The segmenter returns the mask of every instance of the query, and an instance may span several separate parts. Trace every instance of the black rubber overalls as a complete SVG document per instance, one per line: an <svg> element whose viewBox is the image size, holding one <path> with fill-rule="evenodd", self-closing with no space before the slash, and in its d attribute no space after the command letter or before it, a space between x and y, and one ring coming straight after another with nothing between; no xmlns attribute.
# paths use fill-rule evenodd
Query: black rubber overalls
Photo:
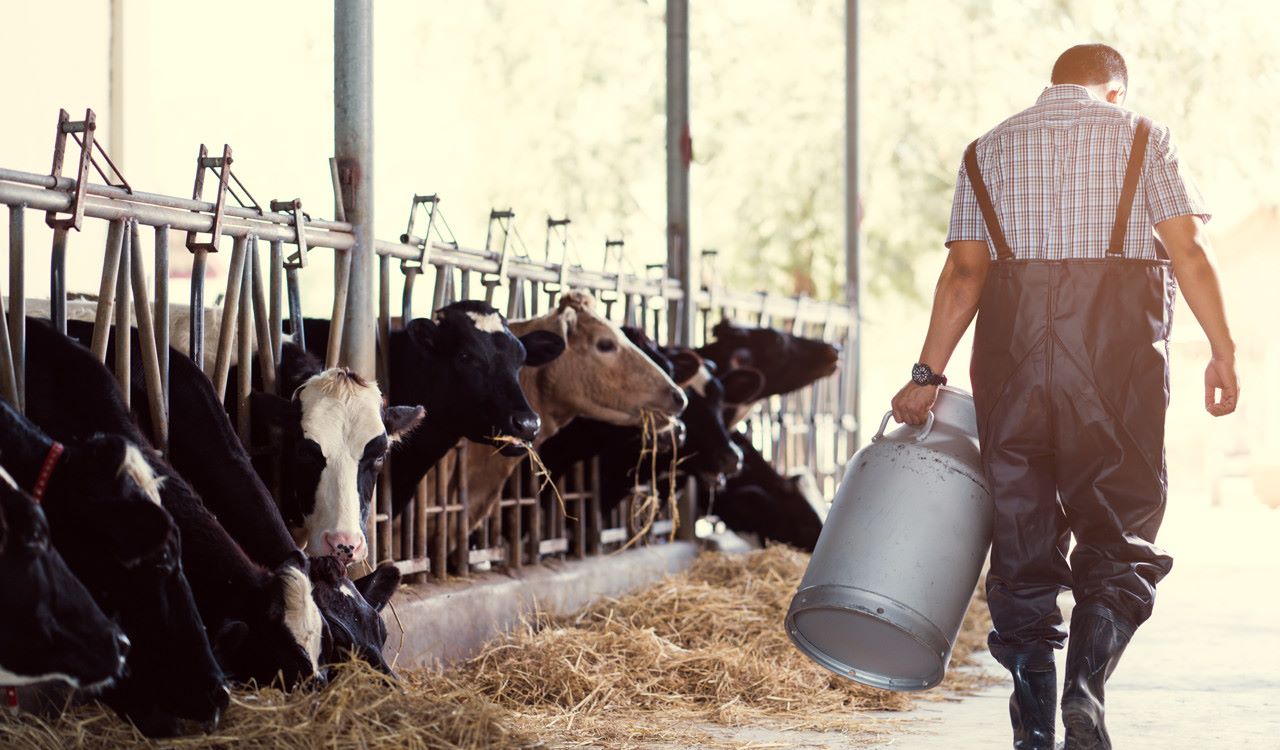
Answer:
<svg viewBox="0 0 1280 750"><path fill-rule="evenodd" d="M1157 582L1171 569L1172 559L1153 545L1166 502L1164 427L1169 395L1167 347L1175 291L1169 261L1126 258L1123 254L1125 232L1142 168L1150 122L1143 118L1137 127L1106 258L1056 261L1017 260L1006 242L977 164L975 142L966 153L966 167L998 257L991 265L980 302L971 370L983 462L995 504L994 536L987 592L994 628L990 638L991 653L1007 666L1014 655L1052 658L1052 648L1062 648L1066 632L1055 598L1064 587L1072 587L1078 608L1097 604L1119 615L1131 631L1151 615ZM1068 563L1069 533L1077 540Z"/></svg>

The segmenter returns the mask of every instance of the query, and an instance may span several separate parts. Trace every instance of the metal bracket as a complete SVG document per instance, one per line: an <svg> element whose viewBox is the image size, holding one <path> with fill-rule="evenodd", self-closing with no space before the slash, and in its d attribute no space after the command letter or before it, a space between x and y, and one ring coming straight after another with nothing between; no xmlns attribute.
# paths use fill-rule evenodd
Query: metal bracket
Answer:
<svg viewBox="0 0 1280 750"><path fill-rule="evenodd" d="M616 274L614 280L613 291L616 292L620 290L621 282L623 275L623 264L625 253L625 240L621 239L610 239L606 237L604 245L604 259L602 265L602 273L607 275L610 258L616 256Z"/></svg>
<svg viewBox="0 0 1280 750"><path fill-rule="evenodd" d="M553 233L557 235L561 250L557 281L544 284L543 289L548 295L557 293L565 288L569 264L569 238L568 229L572 221L568 216L557 219L548 216L546 223L546 234L544 244L544 263L551 264L550 257L550 246Z"/></svg>
<svg viewBox="0 0 1280 750"><path fill-rule="evenodd" d="M508 264L508 252L510 236L512 232L512 221L515 215L512 209L501 210L491 209L484 248L486 252L490 251L494 233L495 224L502 232L502 243L499 251L498 268L495 274L481 274L481 284L487 287L499 285L506 275Z"/></svg>
<svg viewBox="0 0 1280 750"><path fill-rule="evenodd" d="M80 230L83 222L85 197L88 180L88 169L91 164L108 186L116 187L132 194L132 189L100 143L95 140L96 116L92 109L86 109L84 121L72 121L66 109L60 109L56 129L53 159L51 174L55 182L61 178L66 150L66 138L69 133L80 149L74 185L71 193L72 201L69 218L57 218L57 211L47 211L45 221L50 228L63 230L70 229ZM110 176L100 165L94 155L95 148L110 169Z"/></svg>
<svg viewBox="0 0 1280 750"><path fill-rule="evenodd" d="M195 231L188 231L185 245L191 251L204 250L210 252L217 252L223 222L226 196L230 194L242 208L254 209L260 216L266 213L230 168L233 161L231 147L225 143L222 157L209 157L207 146L201 144L197 160L197 170L193 191L193 200L201 201L203 192L205 169L212 171L218 179L218 185L212 224L209 242L200 242ZM236 191L235 186L244 193L244 198Z"/></svg>
<svg viewBox="0 0 1280 750"><path fill-rule="evenodd" d="M406 230L401 236L401 242L419 248L421 253L417 259L402 259L400 265L402 272L421 269L429 252L433 229L442 242L457 248L458 244L439 209L440 198L438 194L422 195L414 194ZM427 227L420 237L414 234L415 220L420 206L427 206ZM437 215L449 232L450 237L447 241L436 224Z"/></svg>
<svg viewBox="0 0 1280 750"><path fill-rule="evenodd" d="M297 239L297 251L286 258L284 263L285 267L305 268L309 249L305 235L305 223L310 220L310 216L301 210L301 200L297 198L290 200L278 200L272 199L269 203L270 211L288 213L293 216Z"/></svg>

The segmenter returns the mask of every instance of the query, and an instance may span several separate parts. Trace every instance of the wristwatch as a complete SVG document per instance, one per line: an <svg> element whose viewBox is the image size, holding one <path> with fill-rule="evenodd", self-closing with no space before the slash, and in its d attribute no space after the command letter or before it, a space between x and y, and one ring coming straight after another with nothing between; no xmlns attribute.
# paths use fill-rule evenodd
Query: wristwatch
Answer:
<svg viewBox="0 0 1280 750"><path fill-rule="evenodd" d="M931 367L924 363L916 363L912 368L911 380L915 383L922 386L935 385L946 385L947 379L945 375L934 373Z"/></svg>

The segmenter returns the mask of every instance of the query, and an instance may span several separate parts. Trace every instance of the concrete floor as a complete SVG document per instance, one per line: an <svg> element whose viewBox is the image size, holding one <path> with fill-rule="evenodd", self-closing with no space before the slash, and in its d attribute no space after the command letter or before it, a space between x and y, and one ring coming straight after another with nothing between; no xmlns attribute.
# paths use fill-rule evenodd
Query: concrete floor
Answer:
<svg viewBox="0 0 1280 750"><path fill-rule="evenodd" d="M1109 726L1115 746L1121 750L1206 750L1248 748L1280 749L1280 511L1271 511L1250 499L1220 509L1172 505L1159 543L1175 556L1174 570L1161 586L1154 617L1139 632L1108 687ZM1011 747L1007 716L1008 685L1003 683L961 701L922 701L911 713L893 715L893 721L912 720L878 740L854 742L837 736L758 729L714 730L715 736L777 748L891 748L895 750L988 750ZM1003 673L988 659L987 668Z"/></svg>

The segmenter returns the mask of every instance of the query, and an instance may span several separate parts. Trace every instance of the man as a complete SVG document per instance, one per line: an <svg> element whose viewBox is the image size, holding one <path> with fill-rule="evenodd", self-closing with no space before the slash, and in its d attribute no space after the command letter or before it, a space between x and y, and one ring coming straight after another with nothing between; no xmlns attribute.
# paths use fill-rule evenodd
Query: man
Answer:
<svg viewBox="0 0 1280 750"><path fill-rule="evenodd" d="M1172 559L1154 546L1167 492L1163 442L1168 390L1167 342L1174 291L1170 269L1209 340L1212 353L1205 375L1205 407L1215 417L1234 412L1238 396L1233 344L1203 225L1210 215L1182 169L1168 129L1123 108L1128 73L1122 56L1108 45L1090 44L1067 49L1053 67L1051 82L1034 105L1005 121L970 145L958 175L947 244L950 252L936 289L930 326L913 378L892 400L898 422L924 423L955 345L978 313L971 372L984 467L995 502L994 538L987 590L994 627L989 639L991 653L1014 677L1010 705L1015 749L1053 750L1057 693L1053 649L1062 648L1067 635L1055 598L1071 586L1076 602L1071 621L1062 704L1067 750L1111 748L1103 716L1103 687L1135 629L1151 615L1156 585L1171 568ZM1068 561L1069 535L1077 541Z"/></svg>

